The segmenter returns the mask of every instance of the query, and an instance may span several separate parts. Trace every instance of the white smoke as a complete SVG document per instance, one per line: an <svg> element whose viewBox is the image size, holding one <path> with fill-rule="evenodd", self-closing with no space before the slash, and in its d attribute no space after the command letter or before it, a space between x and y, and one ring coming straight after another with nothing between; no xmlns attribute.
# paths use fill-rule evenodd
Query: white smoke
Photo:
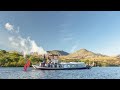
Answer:
<svg viewBox="0 0 120 90"><path fill-rule="evenodd" d="M19 26L17 30L15 30L14 26L9 23L6 23L5 25L5 29L12 32L17 33L19 33Z"/></svg>
<svg viewBox="0 0 120 90"><path fill-rule="evenodd" d="M46 54L46 52L42 47L38 47L34 40L31 40L31 43L32 47L31 52L38 52L38 54Z"/></svg>
<svg viewBox="0 0 120 90"><path fill-rule="evenodd" d="M6 29L10 31L14 30L13 27L14 26L8 23L6 23L5 26Z"/></svg>
<svg viewBox="0 0 120 90"><path fill-rule="evenodd" d="M70 52L72 53L77 49L78 45L76 43L74 46L73 44L71 51Z"/></svg>
<svg viewBox="0 0 120 90"><path fill-rule="evenodd" d="M10 43L11 47L17 50L24 52L24 58L26 54L28 54L36 52L40 55L47 54L47 53L43 48L38 46L35 41L30 39L30 37L26 38L23 38L21 35L17 34L13 36L10 36L8 39ZM19 32L19 27L18 30L16 30L12 27L14 26L9 23L7 23L6 22L5 27L8 31L11 31L15 33L17 32L15 31Z"/></svg>

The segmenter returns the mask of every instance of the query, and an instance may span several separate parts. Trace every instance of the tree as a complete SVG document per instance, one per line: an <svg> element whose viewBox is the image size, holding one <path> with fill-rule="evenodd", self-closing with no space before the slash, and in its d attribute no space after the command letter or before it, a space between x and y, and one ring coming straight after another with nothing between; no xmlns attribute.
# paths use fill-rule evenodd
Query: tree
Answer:
<svg viewBox="0 0 120 90"><path fill-rule="evenodd" d="M1 51L4 55L6 52L5 50L1 50Z"/></svg>

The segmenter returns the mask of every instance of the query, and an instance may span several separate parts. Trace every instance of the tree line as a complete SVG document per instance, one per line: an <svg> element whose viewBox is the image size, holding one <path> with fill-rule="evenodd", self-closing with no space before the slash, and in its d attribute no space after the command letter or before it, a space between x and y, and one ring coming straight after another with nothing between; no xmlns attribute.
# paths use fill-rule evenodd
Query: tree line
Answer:
<svg viewBox="0 0 120 90"><path fill-rule="evenodd" d="M26 58L24 58L24 56L20 53L15 51L13 52L8 52L4 50L0 50L0 66L3 67L23 67L25 64L27 59L29 59L31 61L31 65L34 64L36 64L43 61L43 58L41 56L35 55L26 55Z"/></svg>
<svg viewBox="0 0 120 90"><path fill-rule="evenodd" d="M27 59L29 59L31 61L31 65L34 64L40 64L38 63L43 62L44 58L41 56L36 54L26 55L26 58L23 57L25 56L21 55L23 54L15 51L11 52L9 52L5 50L0 50L0 67L23 67L25 64ZM60 56L59 60L62 62L81 62L81 61L86 63L87 64L91 65L96 66L120 66L120 60L119 58L111 57L103 57L91 58L77 59L78 58L74 59L66 58L61 58ZM94 65L93 64L94 61Z"/></svg>

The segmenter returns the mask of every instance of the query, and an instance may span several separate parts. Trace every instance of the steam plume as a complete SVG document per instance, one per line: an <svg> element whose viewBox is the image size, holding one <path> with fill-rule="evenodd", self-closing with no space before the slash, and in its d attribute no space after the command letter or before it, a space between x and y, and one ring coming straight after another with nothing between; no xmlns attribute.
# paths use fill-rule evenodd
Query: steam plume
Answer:
<svg viewBox="0 0 120 90"><path fill-rule="evenodd" d="M8 37L8 39L10 43L11 47L17 50L24 52L24 58L26 54L31 54L29 53L37 52L39 55L42 54L40 55L47 54L47 53L43 48L38 46L35 41L30 39L30 37L24 38L19 34L19 32L19 26L17 30L14 29L14 26L9 23L6 23L5 25L5 29L6 29L11 32L12 31L14 33L18 33L18 34L14 34L13 36Z"/></svg>

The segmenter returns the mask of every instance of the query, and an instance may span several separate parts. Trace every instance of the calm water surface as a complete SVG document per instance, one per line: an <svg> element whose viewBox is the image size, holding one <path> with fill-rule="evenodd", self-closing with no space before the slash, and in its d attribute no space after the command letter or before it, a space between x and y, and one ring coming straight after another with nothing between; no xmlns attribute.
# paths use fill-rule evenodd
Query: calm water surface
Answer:
<svg viewBox="0 0 120 90"><path fill-rule="evenodd" d="M29 69L25 72L24 70L23 72L23 67L1 67L0 70L0 79L120 79L120 67L94 67L90 69L78 70L34 70L32 67L28 68Z"/></svg>

